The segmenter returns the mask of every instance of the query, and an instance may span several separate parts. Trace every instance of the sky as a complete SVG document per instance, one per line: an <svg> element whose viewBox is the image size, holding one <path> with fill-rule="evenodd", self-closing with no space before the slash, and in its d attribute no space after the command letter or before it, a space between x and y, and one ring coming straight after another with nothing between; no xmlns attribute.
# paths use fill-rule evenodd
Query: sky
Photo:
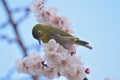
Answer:
<svg viewBox="0 0 120 80"><path fill-rule="evenodd" d="M89 67L91 71L92 72L88 75L89 80L104 80L104 78L109 77L113 80L119 80L120 72L120 65L119 61L120 53L120 36L119 38L120 30L120 1L118 0L69 0L49 0L46 4L48 7L51 6L58 8L58 14L63 16L67 16L71 25L71 30L72 28L74 32L73 36L74 35L80 38L80 39L88 41L93 48L93 50L89 50L81 46L77 48L77 52L81 57L81 58L84 63L85 67ZM22 57L21 52L19 48L16 44L11 44L5 41L0 39L0 79L6 75L12 67L14 72L15 61L20 58ZM36 43L38 42L32 38L31 31L33 26L38 23L33 13L31 13L30 16L19 25L20 32L22 36L21 36L26 46L28 46L32 44L32 43ZM20 5L21 6L27 6L31 4L32 0L24 0L26 1L20 0L6 0L9 2L10 8L13 8ZM0 34L5 34L9 35L10 38L13 38L15 36L13 31L10 25L8 25L8 27L1 30L0 29ZM0 16L1 14L0 24L6 21L7 17L2 4L0 0ZM19 75L16 71L15 76L12 77L16 80L18 80L19 77L23 77L23 74L19 74L22 76L17 77ZM24 13L19 13L19 15L14 15L16 20ZM58 80L65 80L67 79L61 78ZM35 50L32 50L27 53L30 53Z"/></svg>

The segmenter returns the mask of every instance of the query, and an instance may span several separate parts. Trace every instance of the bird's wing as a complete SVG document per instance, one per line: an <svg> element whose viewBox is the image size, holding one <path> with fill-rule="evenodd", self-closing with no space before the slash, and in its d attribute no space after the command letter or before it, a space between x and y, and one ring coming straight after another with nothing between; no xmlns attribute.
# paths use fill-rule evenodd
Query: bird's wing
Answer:
<svg viewBox="0 0 120 80"><path fill-rule="evenodd" d="M49 35L53 37L57 37L61 39L70 40L71 42L71 40L75 42L77 39L77 38L66 32L62 30L57 28L49 27L50 29L49 28L50 32L49 30Z"/></svg>
<svg viewBox="0 0 120 80"><path fill-rule="evenodd" d="M74 43L73 37L69 37L60 35L55 33L50 34L52 35L51 38L56 40L56 42L63 46L65 49L69 49Z"/></svg>
<svg viewBox="0 0 120 80"><path fill-rule="evenodd" d="M66 37L71 36L72 38L72 35L60 29L55 27L50 27L49 25L48 29L49 27L50 33L52 33L57 34L63 36L68 36Z"/></svg>
<svg viewBox="0 0 120 80"><path fill-rule="evenodd" d="M50 35L52 38L56 38L54 37L61 39L69 40L72 41L70 40L74 41L78 39L76 38L71 35L62 33L52 32L51 31Z"/></svg>

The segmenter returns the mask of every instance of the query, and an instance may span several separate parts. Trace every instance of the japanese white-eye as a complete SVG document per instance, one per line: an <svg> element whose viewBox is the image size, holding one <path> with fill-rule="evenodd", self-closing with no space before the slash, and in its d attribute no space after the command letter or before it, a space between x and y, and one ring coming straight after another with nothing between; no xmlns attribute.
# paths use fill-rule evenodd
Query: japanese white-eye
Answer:
<svg viewBox="0 0 120 80"><path fill-rule="evenodd" d="M47 43L50 39L55 39L57 43L58 43L64 47L66 49L70 49L68 48L72 47L73 44L77 44L88 48L91 49L93 48L90 46L89 47L89 43L85 41L83 41L76 37L58 28L51 26L42 24L38 24L34 26L32 30L32 34L34 38L38 40L40 43L41 39L43 43Z"/></svg>

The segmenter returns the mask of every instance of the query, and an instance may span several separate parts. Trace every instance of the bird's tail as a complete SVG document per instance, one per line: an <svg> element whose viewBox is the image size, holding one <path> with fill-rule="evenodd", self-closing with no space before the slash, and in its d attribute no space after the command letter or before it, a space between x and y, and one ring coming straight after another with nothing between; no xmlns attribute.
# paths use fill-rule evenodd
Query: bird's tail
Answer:
<svg viewBox="0 0 120 80"><path fill-rule="evenodd" d="M85 47L91 49L93 48L89 45L89 43L88 42L77 39L75 43Z"/></svg>

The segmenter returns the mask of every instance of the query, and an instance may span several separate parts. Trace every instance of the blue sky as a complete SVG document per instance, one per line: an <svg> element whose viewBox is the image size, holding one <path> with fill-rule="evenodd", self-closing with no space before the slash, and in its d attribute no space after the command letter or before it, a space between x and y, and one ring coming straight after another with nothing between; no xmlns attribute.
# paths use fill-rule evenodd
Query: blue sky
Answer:
<svg viewBox="0 0 120 80"><path fill-rule="evenodd" d="M119 61L120 53L120 36L119 38L120 30L120 1L118 0L71 0L48 0L47 5L48 6L52 6L58 8L58 14L60 15L67 16L71 24L71 27L74 31L74 35L80 38L80 39L88 41L93 47L93 50L89 50L85 48L81 47L78 47L77 52L77 54L81 55L82 61L84 62L85 66L85 67L89 67L91 70L91 74L88 75L89 80L102 80L106 77L110 77L110 78L115 80L119 80L120 72L120 65ZM9 69L11 69L15 64L16 59L20 58L22 57L21 52L19 48L16 44L10 44L0 39L0 78L6 75ZM22 36L21 36L26 46L28 46L33 43L37 43L37 41L33 39L32 35L31 34L32 27L37 23L35 16L31 12L31 14L23 23L19 25L20 32ZM8 0L11 8L13 8L19 4L21 6L26 6L30 4L32 0L18 1L20 0ZM5 33L10 35L8 36L12 38L14 37L14 33L9 25L8 27L2 30L0 30L0 34L1 34ZM1 14L0 24L6 20L6 15L3 7L1 1L0 2L0 16ZM22 15L22 13L18 14L20 15L14 15L16 20L17 19ZM32 52L32 50L29 52L28 53Z"/></svg>

